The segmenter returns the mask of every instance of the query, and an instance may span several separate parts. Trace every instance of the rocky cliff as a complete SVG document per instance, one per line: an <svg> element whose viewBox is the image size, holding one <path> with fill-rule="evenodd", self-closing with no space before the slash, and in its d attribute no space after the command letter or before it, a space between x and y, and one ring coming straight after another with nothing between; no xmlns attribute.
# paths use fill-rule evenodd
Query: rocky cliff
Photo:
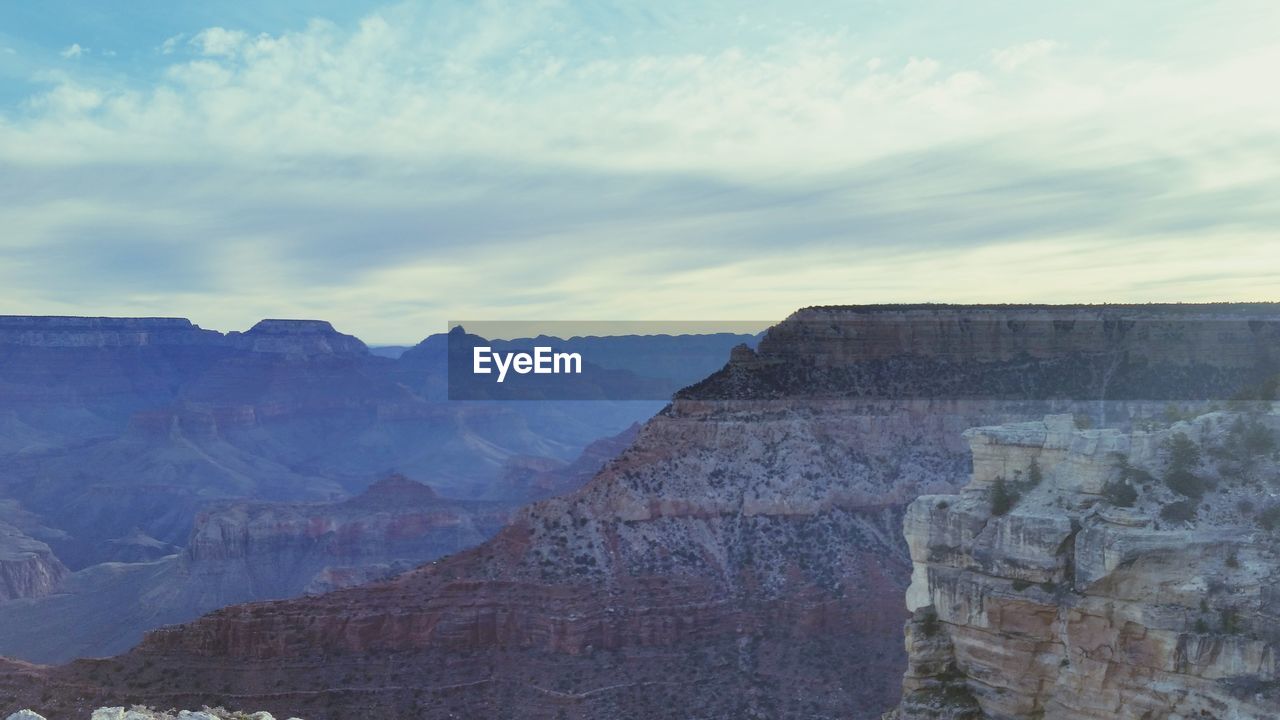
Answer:
<svg viewBox="0 0 1280 720"><path fill-rule="evenodd" d="M915 613L906 631L909 656L902 705L890 716L898 720L1044 718L1048 720L1160 720L1182 718L1274 719L1280 711L1280 594L1280 500L1280 414L1216 412L1164 428L1132 431L1075 429L1071 417L1051 416L1042 421L975 429L966 433L973 452L973 477L960 494L921 496L908 510L904 527L914 567L906 604Z"/></svg>
<svg viewBox="0 0 1280 720"><path fill-rule="evenodd" d="M1041 417L1052 409L1125 426L1161 415L1170 400L1195 407L1213 398L1261 394L1280 354L1276 307L1195 307L820 309L803 311L769 332L757 353L743 348L722 371L689 388L642 428L630 447L575 493L529 506L490 542L383 583L293 601L229 607L188 625L156 631L127 656L48 670L43 684L56 703L74 686L78 697L113 703L163 698L166 704L214 703L232 693L257 706L322 718L374 712L391 717L638 718L708 718L875 717L898 701L904 654L899 630L912 561L900 533L905 506L919 495L954 491L971 475L965 428ZM1206 339L1205 323L1237 347L1223 363L1179 345ZM950 328L927 343L900 327L903 311L922 324ZM1104 328L1071 342L1051 338L1075 332L1086 320ZM972 341L959 342L975 324L987 327ZM878 316L889 328L868 328Z"/></svg>
<svg viewBox="0 0 1280 720"><path fill-rule="evenodd" d="M0 602L13 599L42 597L54 591L68 574L68 570L57 558L46 544L29 537L13 526L0 522Z"/></svg>
<svg viewBox="0 0 1280 720"><path fill-rule="evenodd" d="M784 397L829 394L854 397L1051 399L1064 398L1122 401L1186 400L1194 398L1275 397L1280 361L1274 350L1280 341L1280 311L1275 304L1094 305L1090 306L952 306L948 305L825 307L803 309L765 335L757 353L741 352L734 363L684 392L684 396L701 398ZM1105 421L1106 406L1100 406L1095 420Z"/></svg>

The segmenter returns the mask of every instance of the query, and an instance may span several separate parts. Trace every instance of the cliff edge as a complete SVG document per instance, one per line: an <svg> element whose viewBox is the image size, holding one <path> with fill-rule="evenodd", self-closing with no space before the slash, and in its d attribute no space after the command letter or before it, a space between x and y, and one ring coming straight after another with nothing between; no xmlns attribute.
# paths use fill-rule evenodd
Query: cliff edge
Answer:
<svg viewBox="0 0 1280 720"><path fill-rule="evenodd" d="M1076 429L1070 416L1048 416L1042 421L972 429L966 433L973 453L973 478L959 494L923 496L909 506L904 525L914 569L906 604L914 614L905 631L909 658L902 704L885 717L894 720L936 719L1157 720L1180 718L1274 719L1280 706L1280 498L1280 414L1255 407L1253 412L1215 412L1170 425L1131 431Z"/></svg>

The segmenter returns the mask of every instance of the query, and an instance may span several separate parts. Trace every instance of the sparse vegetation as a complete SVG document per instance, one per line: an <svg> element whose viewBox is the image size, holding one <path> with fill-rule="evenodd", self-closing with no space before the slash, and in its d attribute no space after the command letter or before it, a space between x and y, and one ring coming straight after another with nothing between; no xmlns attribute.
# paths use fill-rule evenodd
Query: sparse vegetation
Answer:
<svg viewBox="0 0 1280 720"><path fill-rule="evenodd" d="M1040 485L1043 479L1043 472L1037 460L1033 458L1027 472L1027 481L1028 487L1034 488Z"/></svg>
<svg viewBox="0 0 1280 720"><path fill-rule="evenodd" d="M1199 498L1203 496L1208 484L1192 470L1200 463L1200 447L1184 433L1179 432L1172 437L1167 446L1168 459L1164 481L1166 485L1175 492L1189 498Z"/></svg>
<svg viewBox="0 0 1280 720"><path fill-rule="evenodd" d="M1043 472L1038 462L1034 458L1026 471L1025 478L1009 482L1002 476L996 478L992 485L991 492L991 510L993 515L1000 516L1007 514L1017 503L1026 492L1040 485L1043 480ZM1023 473L1017 472L1017 478L1023 478Z"/></svg>
<svg viewBox="0 0 1280 720"><path fill-rule="evenodd" d="M1160 514L1160 518L1173 522L1183 522L1195 519L1197 512L1197 504L1189 500L1183 500L1170 503L1162 507Z"/></svg>
<svg viewBox="0 0 1280 720"><path fill-rule="evenodd" d="M1277 442L1274 433L1257 419L1255 418L1242 430L1241 443L1246 455L1255 456L1271 454L1277 449Z"/></svg>
<svg viewBox="0 0 1280 720"><path fill-rule="evenodd" d="M1238 612L1233 608L1223 608L1220 612L1221 627L1223 634L1239 634L1241 631L1241 625Z"/></svg>
<svg viewBox="0 0 1280 720"><path fill-rule="evenodd" d="M1257 520L1259 526L1268 531L1273 531L1280 527L1280 505L1273 505L1258 513Z"/></svg>
<svg viewBox="0 0 1280 720"><path fill-rule="evenodd" d="M1109 503L1117 507L1128 508L1133 507L1137 499L1138 495L1137 491L1126 481L1122 480L1115 480L1106 484L1103 489L1103 497Z"/></svg>
<svg viewBox="0 0 1280 720"><path fill-rule="evenodd" d="M931 607L920 610L920 614L919 624L922 634L926 637L933 637L937 635L940 630L940 622L934 609Z"/></svg>
<svg viewBox="0 0 1280 720"><path fill-rule="evenodd" d="M991 494L991 513L996 516L1002 516L1008 513L1020 498L1020 494L1011 489L1003 477L997 477L992 485Z"/></svg>

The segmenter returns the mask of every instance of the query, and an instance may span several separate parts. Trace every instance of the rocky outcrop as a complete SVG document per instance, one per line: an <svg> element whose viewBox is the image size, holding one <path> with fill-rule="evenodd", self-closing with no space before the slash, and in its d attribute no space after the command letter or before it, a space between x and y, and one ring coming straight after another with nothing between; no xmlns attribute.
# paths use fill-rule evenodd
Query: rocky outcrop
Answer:
<svg viewBox="0 0 1280 720"><path fill-rule="evenodd" d="M182 550L178 546L158 540L135 528L124 536L108 541L109 557L110 561L126 563L142 563L151 562L172 555L178 554Z"/></svg>
<svg viewBox="0 0 1280 720"><path fill-rule="evenodd" d="M184 554L192 574L218 577L217 584L224 591L241 583L245 598L260 599L298 595L325 573L323 584L330 584L359 568L375 568L378 573L396 563L413 565L478 545L498 531L508 520L512 506L498 502L445 500L427 486L395 473L373 484L365 493L338 504L300 504L236 503L199 515Z"/></svg>
<svg viewBox="0 0 1280 720"><path fill-rule="evenodd" d="M68 575L68 571L46 544L29 537L13 526L0 522L0 602L13 599L42 597L54 591Z"/></svg>
<svg viewBox="0 0 1280 720"><path fill-rule="evenodd" d="M1280 442L1280 415L1218 412L1158 430L1076 430L1070 417L1052 416L1038 422L975 429L967 433L973 452L973 476L961 494L922 496L909 507L904 528L915 570L906 603L915 614L907 629L908 662L902 704L891 717L901 720L933 718L1084 720L1156 720L1209 717L1248 720L1274 718L1280 705L1280 599L1274 590L1280 578L1280 475L1275 452Z"/></svg>
<svg viewBox="0 0 1280 720"><path fill-rule="evenodd" d="M164 711L140 706L128 707L105 707L94 710L89 720L275 720L271 714L263 711L251 713L233 712L220 708L205 708L198 711L183 710L179 711ZM7 720L46 720L43 716L29 709L23 709L8 716ZM300 720L295 717L289 720Z"/></svg>
<svg viewBox="0 0 1280 720"><path fill-rule="evenodd" d="M275 353L303 357L318 355L364 355L370 353L365 344L354 336L338 333L329 322L317 320L301 320L267 319L259 322L245 333L229 333L228 338L231 343L259 353Z"/></svg>

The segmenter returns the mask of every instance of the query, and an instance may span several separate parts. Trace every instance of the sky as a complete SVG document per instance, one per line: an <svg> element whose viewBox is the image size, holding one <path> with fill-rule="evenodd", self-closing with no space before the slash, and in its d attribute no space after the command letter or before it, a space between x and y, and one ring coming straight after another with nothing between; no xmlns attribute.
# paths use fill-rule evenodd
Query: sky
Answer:
<svg viewBox="0 0 1280 720"><path fill-rule="evenodd" d="M1280 4L1273 2L926 2L572 1L360 3L347 1L219 2L48 0L0 4L0 314L177 315L218 330L244 329L263 317L322 318L373 343L413 342L455 320L776 320L808 305L895 302L1064 302L1280 300Z"/></svg>

